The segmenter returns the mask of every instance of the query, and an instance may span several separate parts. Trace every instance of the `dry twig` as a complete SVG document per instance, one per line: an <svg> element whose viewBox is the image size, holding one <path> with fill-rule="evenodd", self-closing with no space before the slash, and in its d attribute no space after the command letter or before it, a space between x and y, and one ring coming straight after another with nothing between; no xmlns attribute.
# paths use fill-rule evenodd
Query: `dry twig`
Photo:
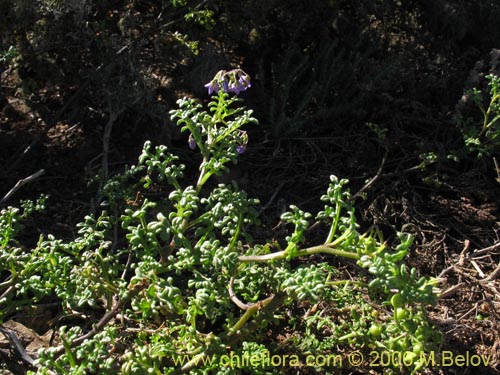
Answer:
<svg viewBox="0 0 500 375"><path fill-rule="evenodd" d="M30 182L31 182L46 173L44 169L40 169L40 170L25 178L18 181L14 187L6 194L0 202L0 206L1 205L8 201L12 196L18 190L24 185Z"/></svg>

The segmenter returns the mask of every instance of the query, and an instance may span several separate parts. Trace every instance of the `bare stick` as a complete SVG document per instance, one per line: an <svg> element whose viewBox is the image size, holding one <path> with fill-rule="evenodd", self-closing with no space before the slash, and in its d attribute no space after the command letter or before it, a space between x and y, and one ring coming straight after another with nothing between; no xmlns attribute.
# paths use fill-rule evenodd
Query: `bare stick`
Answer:
<svg viewBox="0 0 500 375"><path fill-rule="evenodd" d="M371 187L382 175L382 171L385 165L388 155L388 149L386 149L380 165L376 173L376 175L369 180L354 196L355 197L361 196L361 194L371 188Z"/></svg>
<svg viewBox="0 0 500 375"><path fill-rule="evenodd" d="M3 198L0 202L0 205L4 204L4 203L12 197L12 195L24 185L30 182L31 182L46 173L44 169L40 169L40 170L29 176L23 179L19 180L16 184Z"/></svg>
<svg viewBox="0 0 500 375"><path fill-rule="evenodd" d="M493 157L494 164L497 175L497 177L496 181L500 183L500 169L497 161L495 157Z"/></svg>
<svg viewBox="0 0 500 375"><path fill-rule="evenodd" d="M34 363L34 361L29 355L14 331L8 330L0 325L0 331L10 342L24 363L31 367L33 367Z"/></svg>
<svg viewBox="0 0 500 375"><path fill-rule="evenodd" d="M490 275L483 280L481 281L487 282L495 280L499 275L500 277L500 263L499 263L494 271L491 272Z"/></svg>
<svg viewBox="0 0 500 375"><path fill-rule="evenodd" d="M106 181L108 177L108 165L109 143L113 125L118 117L124 110L124 107L120 111L116 112L111 110L108 122L105 127L103 139L102 167L103 175L103 181Z"/></svg>
<svg viewBox="0 0 500 375"><path fill-rule="evenodd" d="M284 187L285 183L286 182L282 182L274 192L269 200L260 210L258 214L260 216L272 203L281 189Z"/></svg>
<svg viewBox="0 0 500 375"><path fill-rule="evenodd" d="M479 250L475 250L472 254L474 256L476 256L486 254L491 252L497 249L498 248L500 248L500 242L498 242L495 244L490 246Z"/></svg>
<svg viewBox="0 0 500 375"><path fill-rule="evenodd" d="M115 296L114 300L116 301L114 305L100 320L90 331L77 338L72 342L71 346L74 347L79 345L86 340L92 339L95 335L103 330L108 323L110 321L123 309L125 305L131 301L145 286L141 284L141 285L138 284L133 287L133 289L130 289L128 294L121 299ZM54 349L53 353L58 356L64 353L66 348L62 345Z"/></svg>

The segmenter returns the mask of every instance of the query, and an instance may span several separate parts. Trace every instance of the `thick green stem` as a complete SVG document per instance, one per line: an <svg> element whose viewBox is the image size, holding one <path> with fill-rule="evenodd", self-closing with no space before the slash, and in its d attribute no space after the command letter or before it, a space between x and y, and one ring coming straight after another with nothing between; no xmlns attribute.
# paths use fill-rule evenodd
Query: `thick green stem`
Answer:
<svg viewBox="0 0 500 375"><path fill-rule="evenodd" d="M251 305L245 312L234 326L230 328L230 329L227 335L228 337L232 335L241 329L250 318L258 311L269 304L274 298L274 294L273 296L269 297L262 301L260 301Z"/></svg>
<svg viewBox="0 0 500 375"><path fill-rule="evenodd" d="M486 126L486 129L488 129L492 126L493 126L494 123L500 119L500 115L495 116Z"/></svg>
<svg viewBox="0 0 500 375"><path fill-rule="evenodd" d="M208 179L205 177L207 172L206 167L208 160L208 159L205 155L203 158L203 166L197 181L196 186L196 192L198 193L200 192L202 187L206 181Z"/></svg>
<svg viewBox="0 0 500 375"><path fill-rule="evenodd" d="M325 243L329 243L333 241L333 238L335 235L340 217L341 209L340 205L337 204L336 208L336 212L334 221L331 226L330 229L327 239Z"/></svg>
<svg viewBox="0 0 500 375"><path fill-rule="evenodd" d="M357 334L356 332L352 332L343 336L338 339L340 341L344 341L348 339L356 336Z"/></svg>
<svg viewBox="0 0 500 375"><path fill-rule="evenodd" d="M212 175L213 173L211 172L209 173L204 169L200 175L200 176L198 180L196 190L198 194L200 192L202 187L208 180Z"/></svg>
<svg viewBox="0 0 500 375"><path fill-rule="evenodd" d="M236 230L230 242L229 247L230 250L233 249L240 235L241 230L241 226L243 221L242 215L240 215L238 219L238 223L236 229Z"/></svg>
<svg viewBox="0 0 500 375"><path fill-rule="evenodd" d="M316 254L328 254L356 260L357 260L361 257L356 253L347 251L333 248L335 243L315 246L305 249L298 250L293 257L306 256ZM241 262L248 263L252 262L259 263L263 263L268 262L274 260L278 260L285 259L288 255L286 250L275 252L275 253L260 255L240 256L239 259Z"/></svg>
<svg viewBox="0 0 500 375"><path fill-rule="evenodd" d="M282 305L282 304L286 298L285 294L279 293L269 297L262 301L253 304L233 327L231 327L227 334L222 335L222 339L229 345L239 342L242 337L242 328L246 329L250 332L255 330L258 327L262 325L262 320L265 319L265 314L257 316L252 322L245 326L251 316L253 316L257 311L261 310L269 312L273 311ZM203 352L195 355L191 360L180 368L174 371L173 374L181 374L186 373L199 366L199 364L203 363L203 358L207 358L212 353L211 342L209 342Z"/></svg>

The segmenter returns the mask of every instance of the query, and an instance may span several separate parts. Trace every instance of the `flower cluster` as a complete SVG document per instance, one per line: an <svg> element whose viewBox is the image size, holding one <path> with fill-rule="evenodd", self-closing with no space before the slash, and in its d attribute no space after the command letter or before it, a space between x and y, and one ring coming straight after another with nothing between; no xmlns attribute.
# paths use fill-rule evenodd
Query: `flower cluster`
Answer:
<svg viewBox="0 0 500 375"><path fill-rule="evenodd" d="M221 90L227 93L233 93L237 95L241 92L246 90L251 87L250 76L245 72L241 69L235 69L228 71L222 70L218 72L215 76L209 83L205 84L205 86L208 90L209 95L219 92Z"/></svg>
<svg viewBox="0 0 500 375"><path fill-rule="evenodd" d="M213 97L213 101L209 105L212 116L205 112L203 112L206 116L197 116L182 121L186 124L181 130L190 130L188 144L190 149L194 150L199 146L203 152L209 151L214 149L214 144L224 141L224 149L237 153L234 155L245 153L247 149L248 137L246 131L239 129L243 124L257 121L249 116L251 116L252 111L243 111L243 114L233 116L241 110L227 110L231 104L240 101L238 98L228 96L227 93L233 93L237 95L251 87L250 76L241 69L233 69L229 71L220 70L209 83L204 86L208 88L209 94L216 93L222 93ZM185 107L193 108L195 101L190 102L181 100ZM177 112L171 117L184 118L186 115ZM196 109L200 109L202 104L196 104ZM205 120L197 122L201 118ZM193 121L196 117L197 121Z"/></svg>

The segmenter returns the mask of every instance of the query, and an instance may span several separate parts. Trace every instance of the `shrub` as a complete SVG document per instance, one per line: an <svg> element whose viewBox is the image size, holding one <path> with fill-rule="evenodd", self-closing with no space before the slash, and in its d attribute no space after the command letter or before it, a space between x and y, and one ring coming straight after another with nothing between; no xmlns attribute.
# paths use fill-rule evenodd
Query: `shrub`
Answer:
<svg viewBox="0 0 500 375"><path fill-rule="evenodd" d="M32 306L48 299L60 302L60 307L72 320L62 320L56 345L40 351L33 374L79 374L88 373L125 374L162 373L237 373L241 367L255 374L262 370L280 374L288 366L314 366L335 369L324 364L307 362L308 355L323 355L360 350L368 361L375 353L399 354L399 362L390 365L416 371L426 365L421 354L435 349L441 337L427 320L426 307L435 302L434 280L421 277L402 262L412 242L411 236L400 234L400 243L392 250L376 231L360 234L346 180L331 176L328 190L321 198L325 206L314 216L293 205L280 219L290 230L286 238L257 244L252 236L259 224L258 201L249 197L235 183L210 187L210 177L221 173L251 144L243 127L257 122L235 94L250 87L249 75L238 69L227 72L221 71L207 86L214 95L206 111L196 99L186 98L178 100L179 109L170 112L183 131L189 133L189 148L199 151L201 158L198 177L193 184L184 184L186 169L167 147L146 142L137 166L110 180L104 188L109 210L87 217L78 227L78 236L70 242L43 235L34 249L21 249L14 240L22 228L17 224L25 214L14 208L3 210L0 217L1 242L0 319L5 320L15 310ZM309 245L306 237L313 220L327 228L324 243ZM346 278L335 265L342 259L359 271L355 278ZM265 357L287 353L289 360L276 367ZM288 330L290 337L282 344L272 337L281 330ZM93 316L101 316L89 326L84 320ZM241 358L260 358L250 365ZM131 200L141 190L142 199ZM239 363L227 361L239 357ZM304 315L299 306L308 310Z"/></svg>

